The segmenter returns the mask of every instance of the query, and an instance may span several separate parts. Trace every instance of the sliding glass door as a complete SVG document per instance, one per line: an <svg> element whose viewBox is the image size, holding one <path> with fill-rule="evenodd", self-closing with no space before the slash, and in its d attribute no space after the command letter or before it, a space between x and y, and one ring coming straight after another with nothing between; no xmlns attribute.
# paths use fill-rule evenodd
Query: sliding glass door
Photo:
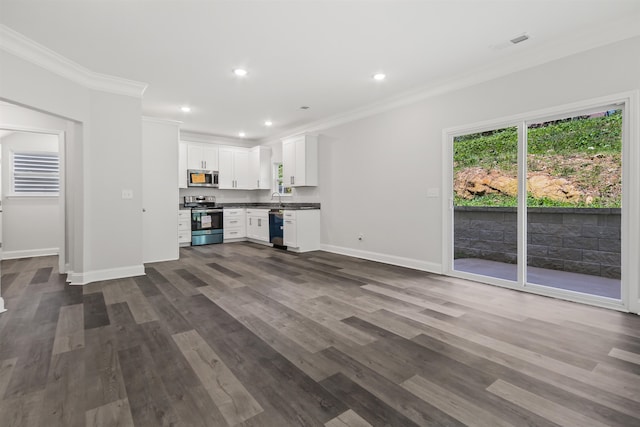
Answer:
<svg viewBox="0 0 640 427"><path fill-rule="evenodd" d="M508 127L457 136L454 139L454 180L453 184L454 222L453 254L455 270L511 281L517 281L517 228L516 213L518 189L518 133L516 127Z"/></svg>
<svg viewBox="0 0 640 427"><path fill-rule="evenodd" d="M451 237L449 246L450 270L456 275L490 283L582 300L586 298L620 301L622 297L621 287L623 249L623 154L624 104L620 103L581 110L554 114L535 119L524 118L513 122L513 126L494 126L468 132L462 131L450 134L452 164L450 217Z"/></svg>
<svg viewBox="0 0 640 427"><path fill-rule="evenodd" d="M621 216L622 194L622 110L612 105L608 108L568 117L529 123L527 127L527 283L545 286L615 299L621 299Z"/></svg>

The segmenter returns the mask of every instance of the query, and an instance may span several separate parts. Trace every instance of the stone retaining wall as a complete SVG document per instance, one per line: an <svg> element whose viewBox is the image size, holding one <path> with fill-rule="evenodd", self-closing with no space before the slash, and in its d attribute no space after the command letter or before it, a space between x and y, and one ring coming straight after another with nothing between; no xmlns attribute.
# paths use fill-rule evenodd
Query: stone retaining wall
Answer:
<svg viewBox="0 0 640 427"><path fill-rule="evenodd" d="M619 279L621 274L621 209L570 208L528 208L528 226L527 247L528 265L545 268ZM511 263L517 263L517 225L516 208L468 207L456 207L454 212L454 258L478 258Z"/></svg>

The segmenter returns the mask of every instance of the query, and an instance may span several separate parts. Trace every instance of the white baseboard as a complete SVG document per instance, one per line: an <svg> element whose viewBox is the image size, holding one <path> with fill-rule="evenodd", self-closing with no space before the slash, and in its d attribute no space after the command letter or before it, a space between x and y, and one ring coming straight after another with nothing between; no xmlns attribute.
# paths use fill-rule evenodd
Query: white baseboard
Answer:
<svg viewBox="0 0 640 427"><path fill-rule="evenodd" d="M5 306L4 305L4 301L2 297L0 297L0 313L5 312L6 310Z"/></svg>
<svg viewBox="0 0 640 427"><path fill-rule="evenodd" d="M144 265L136 265L111 269L89 271L80 273L72 272L68 272L67 281L71 285L84 285L98 281L115 279L145 275Z"/></svg>
<svg viewBox="0 0 640 427"><path fill-rule="evenodd" d="M420 260L381 253L365 251L357 249L324 244L321 244L321 250L333 253L389 264L438 274L442 274L443 270L442 265L437 263L432 263Z"/></svg>
<svg viewBox="0 0 640 427"><path fill-rule="evenodd" d="M45 256L59 255L59 248L45 248L43 249L22 250L12 251L2 251L2 260L36 257Z"/></svg>

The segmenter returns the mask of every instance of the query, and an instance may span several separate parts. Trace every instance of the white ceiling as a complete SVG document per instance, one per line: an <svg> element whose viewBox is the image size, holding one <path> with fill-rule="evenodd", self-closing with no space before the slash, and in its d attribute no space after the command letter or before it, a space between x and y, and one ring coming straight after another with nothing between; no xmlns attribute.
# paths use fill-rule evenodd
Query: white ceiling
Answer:
<svg viewBox="0 0 640 427"><path fill-rule="evenodd" d="M124 1L90 0L63 1L0 0L0 22L41 44L93 71L148 83L143 100L144 115L184 121L183 130L233 137L243 130L248 139L263 139L365 106L375 104L461 76L506 60L529 54L539 56L559 42L596 31L618 20L640 15L640 0L532 0L316 1L312 0L282 1L128 0ZM531 38L520 45L510 45L507 40L525 33ZM232 72L235 67L245 67L250 73L245 79L237 79ZM372 74L379 71L387 73L387 80L381 83L371 80ZM183 105L190 105L193 111L187 115L178 109ZM269 129L262 124L268 118L275 124Z"/></svg>

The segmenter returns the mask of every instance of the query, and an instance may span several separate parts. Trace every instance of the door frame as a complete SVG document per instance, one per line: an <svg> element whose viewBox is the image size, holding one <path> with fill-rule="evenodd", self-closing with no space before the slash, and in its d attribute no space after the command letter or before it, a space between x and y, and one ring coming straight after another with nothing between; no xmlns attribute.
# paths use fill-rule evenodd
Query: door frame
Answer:
<svg viewBox="0 0 640 427"><path fill-rule="evenodd" d="M442 186L443 243L442 259L443 273L447 275L536 294L623 311L640 312L640 267L633 255L640 253L640 223L631 219L640 217L640 147L639 134L640 124L639 109L640 91L631 91L523 113L503 118L443 129ZM597 296L526 283L526 209L518 209L518 281L514 282L465 272L455 271L453 267L454 234L453 229L453 140L456 136L509 127L518 127L518 166L519 206L526 206L526 181L522 175L525 168L523 162L526 158L526 153L522 150L526 136L527 124L547 118L557 116L605 107L612 104L621 104L623 109L622 178L622 210L621 241L622 249L621 301Z"/></svg>
<svg viewBox="0 0 640 427"><path fill-rule="evenodd" d="M58 138L59 169L60 187L58 196L59 212L58 226L61 232L58 238L59 242L58 255L59 259L58 263L59 273L63 274L67 273L66 252L67 229L66 214L66 132L58 129L50 129L27 126L20 126L4 123L0 123L0 130L6 130L18 132L23 132L56 135Z"/></svg>

